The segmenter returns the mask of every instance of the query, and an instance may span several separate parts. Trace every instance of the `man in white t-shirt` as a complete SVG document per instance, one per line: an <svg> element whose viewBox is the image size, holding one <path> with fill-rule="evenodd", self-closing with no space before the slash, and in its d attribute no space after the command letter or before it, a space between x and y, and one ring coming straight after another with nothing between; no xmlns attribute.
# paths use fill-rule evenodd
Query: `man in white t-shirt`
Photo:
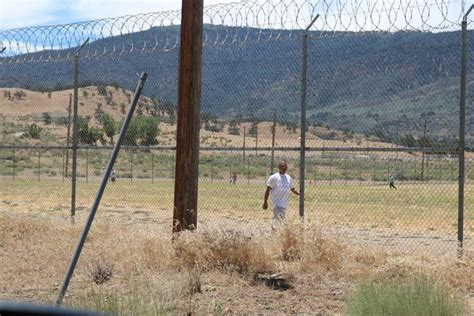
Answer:
<svg viewBox="0 0 474 316"><path fill-rule="evenodd" d="M277 224L281 224L285 219L285 215L288 204L288 197L290 191L299 196L299 192L294 188L292 179L286 172L288 168L286 161L281 161L279 165L279 172L276 173L270 176L267 181L267 186L264 197L263 209L268 209L268 198L271 191L272 199L273 212L272 223L272 229L275 229Z"/></svg>

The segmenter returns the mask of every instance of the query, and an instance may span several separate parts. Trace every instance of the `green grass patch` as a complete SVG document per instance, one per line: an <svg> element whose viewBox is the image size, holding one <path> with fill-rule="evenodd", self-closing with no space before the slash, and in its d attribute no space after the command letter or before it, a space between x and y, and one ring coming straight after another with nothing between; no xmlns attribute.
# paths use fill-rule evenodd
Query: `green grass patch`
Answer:
<svg viewBox="0 0 474 316"><path fill-rule="evenodd" d="M359 285L354 293L349 299L347 306L347 314L353 316L383 315L392 316L403 316L407 315L428 316L436 316L465 315L466 306L462 300L457 298L437 284L433 284L423 277L418 277L405 284L391 283L383 283L379 284L372 282L366 282Z"/></svg>

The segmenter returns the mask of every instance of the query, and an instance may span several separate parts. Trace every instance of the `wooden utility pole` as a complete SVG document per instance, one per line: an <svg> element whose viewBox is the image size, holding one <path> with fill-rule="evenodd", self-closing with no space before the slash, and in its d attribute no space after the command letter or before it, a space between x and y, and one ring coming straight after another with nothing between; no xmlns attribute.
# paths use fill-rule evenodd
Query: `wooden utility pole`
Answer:
<svg viewBox="0 0 474 316"><path fill-rule="evenodd" d="M177 126L177 136L175 178L174 211L173 216L173 232L197 229L198 173L200 117L201 79L201 61L203 18L203 0L182 0L182 12L180 36L179 79Z"/></svg>
<svg viewBox="0 0 474 316"><path fill-rule="evenodd" d="M66 158L65 169L64 173L66 178L68 177L68 172L69 152L70 134L71 122L72 102L72 94L70 94L69 98L68 113L67 130L66 149Z"/></svg>

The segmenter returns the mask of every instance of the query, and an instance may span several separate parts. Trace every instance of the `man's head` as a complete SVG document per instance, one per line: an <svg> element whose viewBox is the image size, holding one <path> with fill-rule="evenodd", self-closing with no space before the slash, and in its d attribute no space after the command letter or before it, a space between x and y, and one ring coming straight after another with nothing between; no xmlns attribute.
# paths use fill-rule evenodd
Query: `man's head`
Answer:
<svg viewBox="0 0 474 316"><path fill-rule="evenodd" d="M288 168L288 166L286 162L287 161L282 160L279 164L279 171L281 174L285 174Z"/></svg>

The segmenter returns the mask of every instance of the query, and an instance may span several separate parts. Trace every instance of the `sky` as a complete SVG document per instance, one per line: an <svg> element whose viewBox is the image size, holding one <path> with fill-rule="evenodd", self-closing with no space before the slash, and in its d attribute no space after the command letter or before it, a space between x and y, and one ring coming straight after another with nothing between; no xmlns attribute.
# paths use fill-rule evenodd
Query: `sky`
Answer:
<svg viewBox="0 0 474 316"><path fill-rule="evenodd" d="M159 12L174 10L181 10L181 0L0 0L0 31L8 29L31 26L63 24L142 13ZM390 25L386 13L383 18L377 17L378 7L387 6L392 10L391 4L408 6L410 8L407 14L406 9L397 11L397 20L395 24L406 25L404 17L413 17L412 23L416 26L419 21L419 14L423 15L429 21L429 25L437 25L443 20L439 12L448 12L449 21L460 21L460 6L467 7L472 4L472 0L391 0L387 1L369 0L333 0L320 2L330 5L329 13L333 12L333 16L324 16L324 20L329 26L337 22L352 23L348 29L352 30L360 26L354 20L344 16L345 10L341 11L342 15L337 14L341 3L345 4L350 12L352 6L357 3L365 4L370 9L374 19L382 19L375 22L384 29ZM226 3L249 1L254 0L204 0L204 6ZM321 19L312 28L324 30ZM283 12L272 12L279 17L289 17ZM297 22L305 26L311 19ZM271 24L259 24L258 27L264 27ZM281 3L277 0L269 0L273 3ZM280 19L275 27L281 26ZM370 25L373 20L365 20ZM430 10L425 6L429 2ZM364 19L358 19L359 23L364 21ZM295 25L284 25L289 28ZM389 16L394 17L394 11ZM321 3L316 1L310 3Z"/></svg>
<svg viewBox="0 0 474 316"><path fill-rule="evenodd" d="M0 30L31 26L43 25L64 24L109 17L114 17L141 13L156 12L181 9L181 0L0 0ZM239 2L239 0L204 0L204 6L222 3Z"/></svg>

